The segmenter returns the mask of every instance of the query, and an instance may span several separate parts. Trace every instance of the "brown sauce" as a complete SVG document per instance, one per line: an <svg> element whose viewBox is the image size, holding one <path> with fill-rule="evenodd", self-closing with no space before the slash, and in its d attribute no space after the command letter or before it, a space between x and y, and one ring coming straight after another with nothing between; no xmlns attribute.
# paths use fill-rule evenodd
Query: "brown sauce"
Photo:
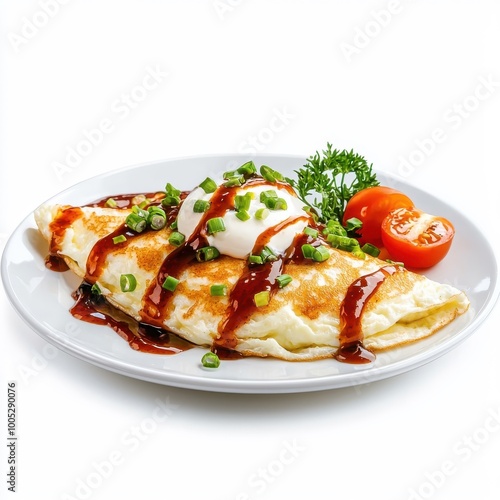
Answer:
<svg viewBox="0 0 500 500"><path fill-rule="evenodd" d="M194 345L172 333L160 328L141 323L112 306L101 296L92 293L90 284L84 282L73 295L76 302L70 311L75 318L94 324L109 326L129 343L130 347L135 350L157 354L175 354L192 348Z"/></svg>
<svg viewBox="0 0 500 500"><path fill-rule="evenodd" d="M362 276L353 282L349 287L340 309L340 323L341 329L339 337L340 345L335 357L338 361L356 364L368 363L374 361L375 355L363 346L363 332L361 326L361 321L363 312L366 305L371 296L376 292L387 276L392 275L400 269L400 266L386 266L370 274Z"/></svg>
<svg viewBox="0 0 500 500"><path fill-rule="evenodd" d="M234 200L239 188L220 186L213 195L209 209L204 213L198 226L189 240L169 254L162 264L156 278L145 293L141 315L143 322L138 322L112 306L103 297L92 294L90 285L85 281L74 294L76 302L70 313L77 318L87 322L109 326L128 342L133 349L151 353L174 354L194 346L162 328L162 319L173 293L161 287L168 276L179 277L186 268L195 263L197 249L208 245L206 227L208 219L222 216L234 207ZM283 255L278 255L276 260L259 265L249 265L230 292L228 308L225 317L219 324L218 337L211 349L222 359L234 359L242 356L234 350L237 342L235 333L258 309L254 302L254 294L269 290L271 297L278 289L277 277L284 273L288 262L306 263L301 250L302 245L308 243L316 246L324 243L321 236L316 238L301 233ZM341 330L339 338L340 346L334 357L339 361L358 364L372 362L376 356L363 346L363 334L361 328L361 319L365 305L387 276L397 271L399 267L387 266L375 272L359 278L350 285L340 310ZM118 247L112 239L123 234L127 241L117 244L122 246L141 235L131 231L124 224L97 242L88 257L86 281L94 283L104 269L107 255ZM57 255L65 230L83 214L80 208L68 208L49 226L53 233L46 264L48 268L57 271L67 270L67 266ZM299 219L309 219L305 216L290 218L263 232L256 242L252 254L259 254L275 234ZM111 196L119 209L129 209L137 199L137 194ZM151 205L159 205L165 193L147 193ZM166 209L168 225L175 221L179 206ZM247 185L266 184L262 178L254 177L247 180ZM105 207L108 197L87 205L93 207ZM293 189L288 184L277 182L277 187L284 187L293 193ZM189 192L182 192L181 199L185 198Z"/></svg>
<svg viewBox="0 0 500 500"><path fill-rule="evenodd" d="M46 258L45 259L45 267L53 271L58 272L64 272L68 270L69 268L63 258L56 255L48 254Z"/></svg>

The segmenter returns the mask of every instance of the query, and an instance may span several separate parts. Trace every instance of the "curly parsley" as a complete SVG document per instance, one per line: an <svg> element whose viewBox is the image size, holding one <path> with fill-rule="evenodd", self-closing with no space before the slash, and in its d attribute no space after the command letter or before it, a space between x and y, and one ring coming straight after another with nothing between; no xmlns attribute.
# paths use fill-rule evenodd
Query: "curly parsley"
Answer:
<svg viewBox="0 0 500 500"><path fill-rule="evenodd" d="M309 158L303 168L296 171L297 179L286 179L296 190L299 198L317 214L319 221L326 223L329 220L336 220L342 222L345 207L350 198L359 191L368 187L379 185L376 175L372 171L372 164L368 165L364 157L347 150L340 151L336 149L332 150L332 145L327 142L327 148L321 154L318 152Z"/></svg>

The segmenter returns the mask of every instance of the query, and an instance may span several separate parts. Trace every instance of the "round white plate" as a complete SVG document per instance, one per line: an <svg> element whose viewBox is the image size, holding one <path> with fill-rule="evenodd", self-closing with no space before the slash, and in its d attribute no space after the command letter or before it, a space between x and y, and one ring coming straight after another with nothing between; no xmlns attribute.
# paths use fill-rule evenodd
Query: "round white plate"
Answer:
<svg viewBox="0 0 500 500"><path fill-rule="evenodd" d="M489 314L498 296L497 263L490 245L472 223L458 211L423 191L381 173L377 173L381 184L392 186L403 191L412 198L416 205L427 212L441 215L451 220L456 228L455 240L446 259L426 273L429 278L452 285L466 292L471 302L470 310L433 336L417 343L377 355L376 361L368 365L352 365L340 363L333 359L310 362L288 362L272 359L248 358L222 362L217 370L204 369L199 361L206 350L196 348L174 355L159 355L137 352L109 328L76 320L68 311L74 302L70 294L79 286L79 280L70 273L56 273L45 268L44 261L48 246L38 233L31 213L10 236L2 257L2 277L8 296L17 312L40 336L64 351L103 368L128 376L167 385L202 390L239 393L287 393L313 391L352 386L375 381L406 372L437 358L454 347L472 333ZM190 190L207 176L237 167L250 159L242 155L181 158L136 166L101 175L75 185L47 201L54 203L81 205L114 194L161 190L168 181L181 190ZM303 157L262 155L252 158L258 166L266 164L290 177L306 162Z"/></svg>

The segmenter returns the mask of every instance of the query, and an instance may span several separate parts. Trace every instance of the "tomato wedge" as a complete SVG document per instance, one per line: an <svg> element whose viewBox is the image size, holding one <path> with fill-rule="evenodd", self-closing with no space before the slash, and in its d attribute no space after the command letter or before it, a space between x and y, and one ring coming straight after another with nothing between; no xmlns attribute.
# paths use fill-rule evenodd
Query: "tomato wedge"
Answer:
<svg viewBox="0 0 500 500"><path fill-rule="evenodd" d="M393 260L402 261L407 267L420 269L432 267L444 258L450 249L455 232L454 228L451 222L444 218L431 215L417 209L400 208L393 211L385 218L382 224L382 240L386 249Z"/></svg>
<svg viewBox="0 0 500 500"><path fill-rule="evenodd" d="M369 243L379 247L382 245L381 232L381 226L384 219L392 210L399 208L413 208L414 204L410 198L401 192L389 187L383 186L374 186L362 190L355 194L348 202L344 211L343 224L345 226L347 220L353 217L358 218L363 224L361 229L357 231L360 244Z"/></svg>

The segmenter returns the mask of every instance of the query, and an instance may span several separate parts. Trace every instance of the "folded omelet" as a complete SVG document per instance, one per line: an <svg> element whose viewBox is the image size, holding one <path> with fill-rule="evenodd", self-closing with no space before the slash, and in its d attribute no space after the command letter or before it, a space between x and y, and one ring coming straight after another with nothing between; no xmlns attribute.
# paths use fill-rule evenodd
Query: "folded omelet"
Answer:
<svg viewBox="0 0 500 500"><path fill-rule="evenodd" d="M93 206L73 207L57 205L43 205L36 210L35 219L41 233L49 243L51 253L64 259L71 270L84 280L97 285L101 293L109 303L140 322L159 326L199 346L228 348L247 356L273 357L292 361L321 359L336 356L343 341L349 343L349 314L356 316L358 341L369 351L385 350L429 336L466 311L469 305L466 295L450 285L438 283L420 275L367 255L362 259L352 253L324 245L329 255L327 259L318 261L288 256L285 262L269 262L267 274L267 290L271 289L270 299L257 306L254 300L255 282L259 267L249 266L248 260L223 254L209 261L192 259L179 243L172 244L170 223L160 230L147 230L116 244L112 239L125 228L130 209ZM163 286L166 275L175 275L175 290L166 290ZM290 278L285 287L276 286L275 275L285 274ZM211 295L211 287L215 284L224 284L227 293ZM124 290L121 277L134 276L134 286ZM352 311L347 311L346 300L350 297ZM174 255L178 261L172 258L166 273L165 264ZM194 249L193 238L189 242Z"/></svg>

